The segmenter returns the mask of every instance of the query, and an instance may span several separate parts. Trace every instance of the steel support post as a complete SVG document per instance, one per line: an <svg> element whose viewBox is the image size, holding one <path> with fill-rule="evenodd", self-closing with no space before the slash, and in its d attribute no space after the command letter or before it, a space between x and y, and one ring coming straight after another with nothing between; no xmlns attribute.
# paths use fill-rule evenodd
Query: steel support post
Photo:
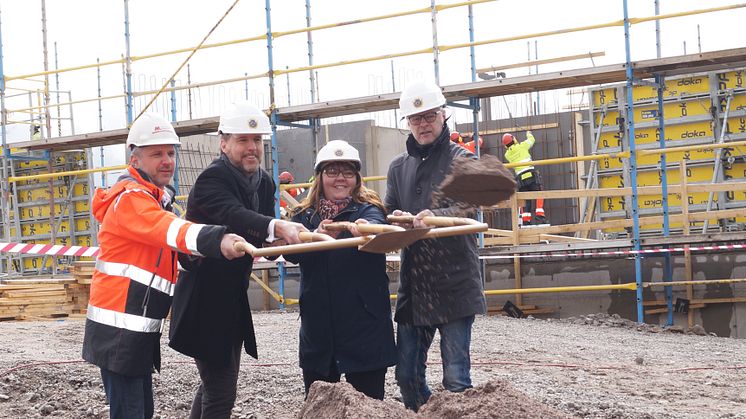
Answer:
<svg viewBox="0 0 746 419"><path fill-rule="evenodd" d="M630 185L632 189L631 206L633 225L633 244L634 250L640 250L640 236L639 211L637 185L637 163L635 137L633 91L633 72L631 62L630 35L630 25L628 13L628 4L627 0L623 0L625 46L626 66L626 110L627 134L630 156L629 160L630 166ZM644 324L643 295L642 261L639 253L635 253L635 272L637 288L636 292L637 312L637 321Z"/></svg>
<svg viewBox="0 0 746 419"><path fill-rule="evenodd" d="M275 92L273 66L273 40L271 26L271 11L270 0L265 0L266 22L267 34L266 32L268 57L268 73L270 96L270 120L272 128L271 141L272 175L275 185L279 185L279 171L278 169L279 161L277 145L277 115L275 105ZM284 300L285 294L285 286L286 268L284 262L277 262L279 277L278 293ZM274 190L275 206L275 218L280 218L280 192L278 187ZM279 301L279 309L285 309L284 301Z"/></svg>
<svg viewBox="0 0 746 419"><path fill-rule="evenodd" d="M667 170L667 155L663 153L660 160L661 176L663 220L663 233L664 237L670 237L669 209ZM656 75L655 79L657 86L658 116L658 133L659 149L666 149L664 105L664 98L663 93L665 89L665 77L661 75ZM671 286L664 287L667 310L667 325L673 325L673 295ZM672 270L671 257L670 253L664 253L664 259L663 282L672 282Z"/></svg>

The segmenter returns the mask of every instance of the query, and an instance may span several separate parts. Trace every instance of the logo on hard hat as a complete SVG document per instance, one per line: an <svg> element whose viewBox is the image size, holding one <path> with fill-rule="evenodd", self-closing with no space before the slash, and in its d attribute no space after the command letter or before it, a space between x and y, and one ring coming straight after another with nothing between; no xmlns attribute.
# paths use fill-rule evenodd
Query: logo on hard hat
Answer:
<svg viewBox="0 0 746 419"><path fill-rule="evenodd" d="M336 155L334 156L340 157L344 155L344 153L342 149L337 149L338 150L335 150L334 154Z"/></svg>
<svg viewBox="0 0 746 419"><path fill-rule="evenodd" d="M422 106L423 104L423 102L421 98L416 98L413 102L413 106L416 108L418 108Z"/></svg>
<svg viewBox="0 0 746 419"><path fill-rule="evenodd" d="M250 119L248 123L249 127L252 128L256 128L258 126L258 122L254 119Z"/></svg>
<svg viewBox="0 0 746 419"><path fill-rule="evenodd" d="M169 132L172 131L166 128L162 128L161 126L155 125L157 126L154 126L152 134L154 134L162 132Z"/></svg>

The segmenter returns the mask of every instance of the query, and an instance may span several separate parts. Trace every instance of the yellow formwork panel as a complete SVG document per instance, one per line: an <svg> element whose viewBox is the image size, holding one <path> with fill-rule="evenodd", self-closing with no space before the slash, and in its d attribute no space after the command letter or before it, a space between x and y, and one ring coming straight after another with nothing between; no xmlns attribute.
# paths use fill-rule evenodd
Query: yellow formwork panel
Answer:
<svg viewBox="0 0 746 419"><path fill-rule="evenodd" d="M659 231L663 229L662 223L660 224L653 224L639 226L641 231ZM690 229L693 231L699 227L700 231L703 226L703 222L699 221L695 222L690 222ZM669 229L683 229L683 222L673 222L669 224ZM615 233L622 232L625 230L622 228L611 228L602 230L606 233ZM621 219L623 218L608 218L603 221L612 221ZM639 218L645 218L643 215Z"/></svg>
<svg viewBox="0 0 746 419"><path fill-rule="evenodd" d="M731 100L730 108L730 112L746 110L746 94L738 94L733 96ZM727 104L727 96L718 96L719 104L719 108L720 112L724 112ZM729 123L733 122L734 118L731 116L729 116Z"/></svg>
<svg viewBox="0 0 746 419"><path fill-rule="evenodd" d="M706 99L683 101L672 103L664 103L664 108L663 110L665 119L679 118L703 115L710 115L711 100ZM635 106L633 111L635 123L657 121L658 109L657 103L653 105Z"/></svg>
<svg viewBox="0 0 746 419"><path fill-rule="evenodd" d="M687 182L694 182L705 183L711 181L712 173L712 167L693 167L687 169ZM608 212L625 210L623 197L606 197L602 199L601 212ZM599 176L599 184L601 188L617 188L626 186L620 173L619 175L611 175ZM642 195L638 196L638 204L640 208L662 208L662 199L660 194L656 195ZM638 174L638 186L656 186L660 185L660 172L643 172ZM709 193L705 192L689 193L689 205L707 204L709 197ZM679 169L669 169L667 175L669 185L676 185L680 183ZM669 197L669 206L681 206L681 196L672 193ZM714 198L714 202L717 202L717 193Z"/></svg>
<svg viewBox="0 0 746 419"><path fill-rule="evenodd" d="M692 123L669 125L665 126L665 135L667 141L676 141L706 138L714 139L714 134L710 123L706 121ZM657 143L659 139L659 129L656 127L642 128L635 128L635 140L638 145L642 144ZM599 149L621 146L621 134L617 131L608 131L602 133L599 139ZM740 121L735 120L737 124Z"/></svg>
<svg viewBox="0 0 746 419"><path fill-rule="evenodd" d="M604 117L603 121L601 121L601 112L594 113L595 123L596 130L599 126L618 126L619 111L611 111L606 113Z"/></svg>
<svg viewBox="0 0 746 419"><path fill-rule="evenodd" d="M52 257L47 257L46 261L44 261L43 257L34 257L32 258L27 258L23 259L23 263L25 270L30 271L42 269L51 269L53 261L54 261Z"/></svg>
<svg viewBox="0 0 746 419"><path fill-rule="evenodd" d="M611 87L609 88L594 90L592 93L593 106L614 105L618 103L617 92L617 87Z"/></svg>
<svg viewBox="0 0 746 419"><path fill-rule="evenodd" d="M667 163L679 162L683 160L702 160L709 161L714 160L715 152L709 149L699 149L688 151L667 153L666 156ZM649 166L656 165L660 166L661 156L658 154L638 155L637 162L638 166ZM599 161L599 167L602 169L619 169L623 168L623 161L620 157L615 159L604 159Z"/></svg>
<svg viewBox="0 0 746 419"><path fill-rule="evenodd" d="M50 209L49 205L40 205L36 206L24 207L19 209L20 217L21 220L28 220L38 218L48 218L50 214ZM74 201L74 207L73 214L77 215L87 213L89 209L89 203L86 201ZM62 211L62 204L58 203L55 203L54 210L54 214L58 217ZM67 211L65 214L69 214Z"/></svg>
<svg viewBox="0 0 746 419"><path fill-rule="evenodd" d="M19 171L34 171L38 173L25 173L22 175L35 174L43 174L48 172L48 168L49 162L47 161L35 160L33 161L22 161L18 163L18 167ZM85 152L77 152L71 153L55 154L53 163L53 166L60 165L67 163L73 163L81 161L85 161Z"/></svg>
<svg viewBox="0 0 746 419"><path fill-rule="evenodd" d="M739 88L746 87L746 72L743 70L736 71L731 71L717 74L718 84L718 90L723 90Z"/></svg>
<svg viewBox="0 0 746 419"><path fill-rule="evenodd" d="M30 222L30 223L21 223L21 236L24 237L43 234L50 234L51 229L50 227L50 223L46 222ZM87 218L74 218L75 231L82 231L90 229L90 220ZM56 234L62 238L70 233L70 224L68 220L64 219L59 224Z"/></svg>
<svg viewBox="0 0 746 419"><path fill-rule="evenodd" d="M709 93L710 83L708 75L700 75L698 76L688 77L666 80L665 82L666 88L664 91L664 98L671 97L680 97L686 95L692 95L705 93ZM658 98L657 87L640 85L633 88L633 102L645 101Z"/></svg>
<svg viewBox="0 0 746 419"><path fill-rule="evenodd" d="M52 195L49 187L40 184L40 187L31 189L20 190L18 193L18 203L40 201L48 201ZM63 184L58 184L52 188L55 200L63 200L68 197L69 187ZM88 196L89 189L87 184L83 183L76 183L74 187L72 196L75 197Z"/></svg>

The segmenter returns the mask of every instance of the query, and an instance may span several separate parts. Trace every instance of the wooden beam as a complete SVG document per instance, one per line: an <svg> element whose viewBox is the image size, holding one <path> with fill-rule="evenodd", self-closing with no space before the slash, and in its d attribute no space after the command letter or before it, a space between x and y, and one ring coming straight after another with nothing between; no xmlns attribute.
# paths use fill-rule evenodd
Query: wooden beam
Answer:
<svg viewBox="0 0 746 419"><path fill-rule="evenodd" d="M540 124L521 126L517 126L513 127L479 131L479 136L491 135L505 133L525 132L525 131L557 128L560 125L557 123L550 123L546 124ZM461 132L462 137L471 137L473 134L473 132Z"/></svg>
<svg viewBox="0 0 746 419"><path fill-rule="evenodd" d="M597 240L584 238L580 238L569 236L556 235L548 234L540 234L539 237L540 240L554 241L565 242L597 242Z"/></svg>
<svg viewBox="0 0 746 419"><path fill-rule="evenodd" d="M667 313L669 309L665 308L655 308L657 309L653 309L645 310L644 313L647 314L658 314ZM690 304L688 313L692 313L694 309L700 309L705 307L705 304ZM692 326L693 325L688 326L691 328Z"/></svg>
<svg viewBox="0 0 746 419"><path fill-rule="evenodd" d="M586 53L552 58L539 60L516 63L499 66L495 66L477 69L476 72L481 73L491 72L508 69L529 67L536 65L541 65L569 61L605 56L605 52L590 52Z"/></svg>

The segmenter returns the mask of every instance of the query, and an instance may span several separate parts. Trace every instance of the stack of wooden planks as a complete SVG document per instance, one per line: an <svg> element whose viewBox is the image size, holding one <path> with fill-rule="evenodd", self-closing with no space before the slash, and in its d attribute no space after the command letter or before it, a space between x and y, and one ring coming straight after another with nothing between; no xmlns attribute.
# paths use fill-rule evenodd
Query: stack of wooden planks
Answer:
<svg viewBox="0 0 746 419"><path fill-rule="evenodd" d="M70 278L44 278L22 279L9 279L0 281L0 320L16 320L65 317L75 314L81 314L86 312L88 303L90 282L94 267L94 262L75 262L72 270L74 277Z"/></svg>
<svg viewBox="0 0 746 419"><path fill-rule="evenodd" d="M66 289L66 285L74 283L75 279L20 279L18 280L7 280L0 284L0 319L4 320L15 319L25 319L39 317L63 317L73 312L73 305Z"/></svg>

